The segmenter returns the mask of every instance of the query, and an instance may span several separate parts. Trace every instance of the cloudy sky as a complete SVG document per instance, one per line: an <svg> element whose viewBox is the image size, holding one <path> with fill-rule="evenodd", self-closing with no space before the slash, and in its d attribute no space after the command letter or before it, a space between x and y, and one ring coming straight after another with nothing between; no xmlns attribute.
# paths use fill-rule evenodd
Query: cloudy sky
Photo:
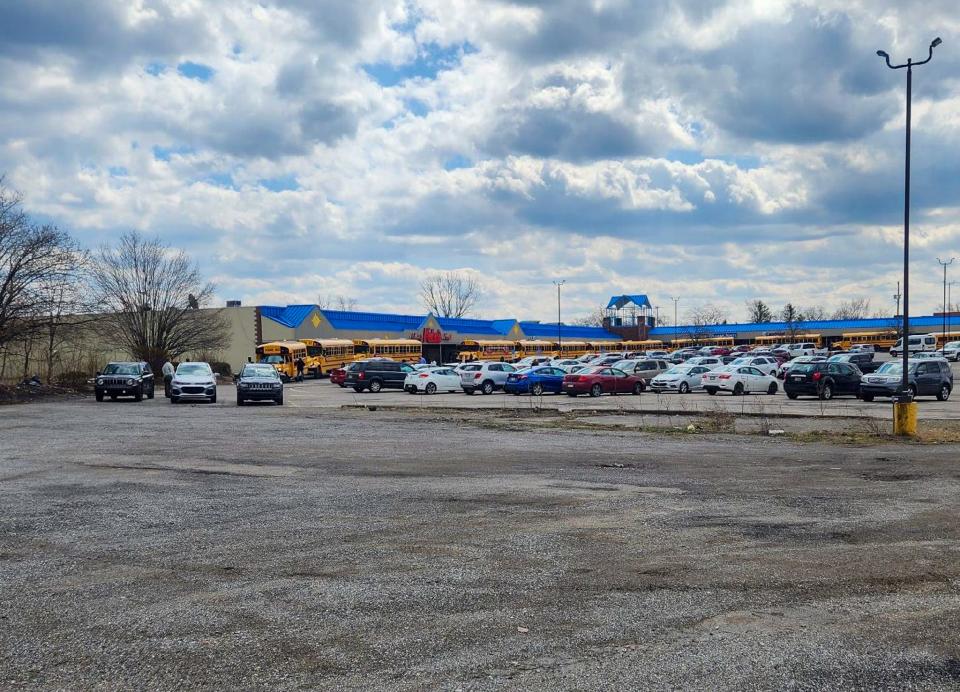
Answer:
<svg viewBox="0 0 960 692"><path fill-rule="evenodd" d="M727 306L733 319L743 318L745 299L832 306L845 297L868 297L874 310L891 309L901 260L904 71L891 72L874 53L882 47L898 59L925 56L931 38L944 38L931 64L916 70L914 84L913 312L930 314L941 300L938 257L960 256L960 96L960 16L953 0L927 0L906 10L890 0L795 2L775 0L261 0L0 0L0 167L37 217L59 224L92 248L133 227L189 250L219 287L219 297L261 303L313 302L318 294L351 296L365 310L419 312L417 282L433 269L476 271L486 292L478 316L550 319L554 314L552 279L565 278L565 317L587 313L611 294L641 292L672 313L671 296L681 296L680 310L709 302Z"/></svg>

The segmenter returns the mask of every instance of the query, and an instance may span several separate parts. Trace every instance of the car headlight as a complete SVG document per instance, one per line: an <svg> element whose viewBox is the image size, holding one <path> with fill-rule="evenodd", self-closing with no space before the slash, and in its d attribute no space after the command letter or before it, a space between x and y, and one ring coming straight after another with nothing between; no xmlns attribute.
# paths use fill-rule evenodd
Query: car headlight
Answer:
<svg viewBox="0 0 960 692"><path fill-rule="evenodd" d="M104 384L104 380L102 379L98 379L97 378L96 383L99 386L103 386Z"/></svg>
<svg viewBox="0 0 960 692"><path fill-rule="evenodd" d="M238 381L238 386L241 388L246 388L250 385L248 383L240 381L239 383Z"/></svg>
<svg viewBox="0 0 960 692"><path fill-rule="evenodd" d="M282 387L282 383L280 382L275 382L273 385L274 388L280 388Z"/></svg>
<svg viewBox="0 0 960 692"><path fill-rule="evenodd" d="M127 386L133 386L134 384L134 380L131 378L126 381Z"/></svg>

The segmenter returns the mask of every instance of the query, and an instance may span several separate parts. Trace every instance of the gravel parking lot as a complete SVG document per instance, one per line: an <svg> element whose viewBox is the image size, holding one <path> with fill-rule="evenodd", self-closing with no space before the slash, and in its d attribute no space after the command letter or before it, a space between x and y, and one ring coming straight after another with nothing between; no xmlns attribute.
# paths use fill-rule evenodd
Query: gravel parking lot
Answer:
<svg viewBox="0 0 960 692"><path fill-rule="evenodd" d="M121 688L554 689L666 688L712 689L955 689L960 683L960 482L956 446L795 444L781 439L711 435L681 437L557 428L498 429L496 413L468 417L428 411L355 411L214 405L171 406L163 402L96 404L89 400L1 408L0 415L2 514L0 518L0 684L9 688Z"/></svg>

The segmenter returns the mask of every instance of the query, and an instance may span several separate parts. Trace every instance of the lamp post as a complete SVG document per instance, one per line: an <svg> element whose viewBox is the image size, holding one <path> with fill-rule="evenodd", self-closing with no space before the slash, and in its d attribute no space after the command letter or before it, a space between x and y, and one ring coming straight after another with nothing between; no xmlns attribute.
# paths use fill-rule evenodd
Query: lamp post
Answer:
<svg viewBox="0 0 960 692"><path fill-rule="evenodd" d="M949 333L952 329L951 323L952 301L952 286L960 282L956 281L951 281L947 283L947 330Z"/></svg>
<svg viewBox="0 0 960 692"><path fill-rule="evenodd" d="M928 51L928 57L924 60L915 62L910 57L906 63L898 65L891 64L889 55L884 51L878 50L877 55L883 58L890 69L907 69L906 99L904 210L903 296L902 376L900 390L895 400L894 415L894 434L909 435L915 433L916 423L916 408L909 389L908 359L909 355L909 230L910 184L911 128L912 75L913 67L931 62L933 49L942 43L939 37L931 42Z"/></svg>
<svg viewBox="0 0 960 692"><path fill-rule="evenodd" d="M557 326L558 334L558 355L562 357L562 345L561 322L561 287L565 282L565 280L560 280L552 282L557 286L557 309L558 321Z"/></svg>
<svg viewBox="0 0 960 692"><path fill-rule="evenodd" d="M674 346L676 346L677 335L677 308L680 297L671 297L671 299L674 303Z"/></svg>
<svg viewBox="0 0 960 692"><path fill-rule="evenodd" d="M951 257L948 261L943 261L938 256L937 261L943 268L943 303L942 330L943 344L941 348L946 345L947 323L947 267L955 261L955 258Z"/></svg>

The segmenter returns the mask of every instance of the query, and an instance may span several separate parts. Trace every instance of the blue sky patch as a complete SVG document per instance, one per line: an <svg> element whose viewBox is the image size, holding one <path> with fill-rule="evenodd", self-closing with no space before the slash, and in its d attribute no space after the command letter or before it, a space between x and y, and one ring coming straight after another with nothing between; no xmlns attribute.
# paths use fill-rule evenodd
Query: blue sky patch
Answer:
<svg viewBox="0 0 960 692"><path fill-rule="evenodd" d="M177 71L181 76L203 82L208 82L215 73L214 69L204 64L187 61L177 65Z"/></svg>
<svg viewBox="0 0 960 692"><path fill-rule="evenodd" d="M158 76L163 73L166 69L166 65L162 63L157 62L153 62L146 65L145 71L149 74L153 76Z"/></svg>
<svg viewBox="0 0 960 692"><path fill-rule="evenodd" d="M121 166L111 166L106 169L111 177L124 177L128 176L128 168Z"/></svg>
<svg viewBox="0 0 960 692"><path fill-rule="evenodd" d="M193 148L185 145L181 145L170 147L165 147L157 145L153 147L152 151L155 159L165 161L169 161L172 156L181 156L190 154L194 152Z"/></svg>
<svg viewBox="0 0 960 692"><path fill-rule="evenodd" d="M416 59L411 62L401 65L395 65L383 62L362 65L363 70L382 86L389 87L394 86L412 78L423 78L431 80L435 79L440 72L453 69L459 65L463 56L478 51L473 45L467 42L446 47L441 47L434 43L420 45Z"/></svg>
<svg viewBox="0 0 960 692"><path fill-rule="evenodd" d="M272 178L260 179L258 182L259 185L273 192L292 191L299 190L300 187L296 177L292 174L285 175Z"/></svg>
<svg viewBox="0 0 960 692"><path fill-rule="evenodd" d="M425 117L430 111L429 105L417 99L409 99L404 102L408 111L418 117Z"/></svg>
<svg viewBox="0 0 960 692"><path fill-rule="evenodd" d="M444 169L448 171L464 168L469 168L473 166L473 162L466 157L460 154L456 154L448 159L444 164Z"/></svg>
<svg viewBox="0 0 960 692"><path fill-rule="evenodd" d="M216 173L212 173L200 179L201 182L205 182L214 186L232 189L236 189L231 173L225 172L218 172Z"/></svg>

